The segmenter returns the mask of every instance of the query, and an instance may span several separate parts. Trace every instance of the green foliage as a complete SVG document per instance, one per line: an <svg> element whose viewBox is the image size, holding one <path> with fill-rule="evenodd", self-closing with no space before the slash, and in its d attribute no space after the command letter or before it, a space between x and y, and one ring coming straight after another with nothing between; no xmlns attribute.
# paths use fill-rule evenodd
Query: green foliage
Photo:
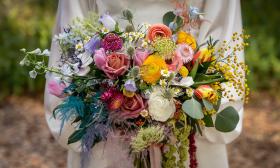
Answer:
<svg viewBox="0 0 280 168"><path fill-rule="evenodd" d="M239 116L237 111L231 106L229 106L217 114L215 122L215 127L218 131L225 132L229 132L233 131L236 127L239 121Z"/></svg>
<svg viewBox="0 0 280 168"><path fill-rule="evenodd" d="M6 96L13 94L22 94L27 92L32 93L40 92L41 94L44 84L44 77L34 80L33 80L28 77L28 70L18 65L23 56L19 50L22 48L27 48L28 50L32 50L38 47L43 48L49 48L51 38L52 27L54 23L54 18L56 2L55 0L46 1L44 0L0 0L0 39L1 43L0 48L0 78L1 82L0 89L1 91L0 96L0 100Z"/></svg>
<svg viewBox="0 0 280 168"><path fill-rule="evenodd" d="M252 73L249 76L249 82L250 86L254 89L261 90L268 90L272 93L276 94L279 93L278 86L280 82L280 50L279 46L280 40L280 31L278 23L280 22L280 16L279 9L280 1L270 0L262 1L264 0L243 0L242 5L244 27L249 34L251 34L250 45L246 52L246 60Z"/></svg>
<svg viewBox="0 0 280 168"><path fill-rule="evenodd" d="M202 109L202 105L194 98L192 98L190 99L185 101L182 106L183 111L192 118L197 119L202 119L204 117Z"/></svg>

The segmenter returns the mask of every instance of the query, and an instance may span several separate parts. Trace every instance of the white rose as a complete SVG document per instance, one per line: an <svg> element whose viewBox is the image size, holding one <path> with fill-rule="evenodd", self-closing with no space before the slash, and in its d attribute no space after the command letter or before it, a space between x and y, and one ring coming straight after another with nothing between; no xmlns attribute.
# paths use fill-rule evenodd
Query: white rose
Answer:
<svg viewBox="0 0 280 168"><path fill-rule="evenodd" d="M149 113L152 118L152 119L163 122L167 121L169 118L173 116L176 110L175 104L173 100L169 100L163 97L162 94L163 94L161 88L159 87L155 87L154 89L153 87L153 92L152 92L148 101L148 107Z"/></svg>

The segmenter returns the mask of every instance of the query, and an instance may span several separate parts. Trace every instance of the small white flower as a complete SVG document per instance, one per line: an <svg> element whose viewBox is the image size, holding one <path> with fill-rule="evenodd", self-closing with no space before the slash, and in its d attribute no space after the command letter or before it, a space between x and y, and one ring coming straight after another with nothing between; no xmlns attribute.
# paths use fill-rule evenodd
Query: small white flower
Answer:
<svg viewBox="0 0 280 168"><path fill-rule="evenodd" d="M141 47L146 48L148 46L148 42L145 40L143 40L141 46Z"/></svg>
<svg viewBox="0 0 280 168"><path fill-rule="evenodd" d="M30 71L29 74L30 78L35 79L37 75L37 72L34 70Z"/></svg>
<svg viewBox="0 0 280 168"><path fill-rule="evenodd" d="M175 96L179 96L183 94L182 93L181 90L182 92L181 88L174 88L174 92Z"/></svg>
<svg viewBox="0 0 280 168"><path fill-rule="evenodd" d="M25 53L27 51L25 50L27 49L23 48L21 49L20 50L20 51Z"/></svg>
<svg viewBox="0 0 280 168"><path fill-rule="evenodd" d="M21 66L27 65L24 63L26 62L26 58L24 58L20 61L19 65L20 63L20 67Z"/></svg>
<svg viewBox="0 0 280 168"><path fill-rule="evenodd" d="M167 86L167 84L166 80L162 79L159 81L159 84L163 87Z"/></svg>
<svg viewBox="0 0 280 168"><path fill-rule="evenodd" d="M171 72L165 69L166 70L161 70L161 74L162 76L167 78L170 77L171 73Z"/></svg>
<svg viewBox="0 0 280 168"><path fill-rule="evenodd" d="M50 56L50 51L47 49L45 49L42 53L41 55L48 56Z"/></svg>
<svg viewBox="0 0 280 168"><path fill-rule="evenodd" d="M192 97L194 93L194 90L191 88L187 88L186 91L186 93L188 97Z"/></svg>
<svg viewBox="0 0 280 168"><path fill-rule="evenodd" d="M83 48L83 44L84 43L80 42L79 43L75 45L75 49L79 51L81 51Z"/></svg>
<svg viewBox="0 0 280 168"><path fill-rule="evenodd" d="M149 115L151 116L153 120L164 122L166 121L173 116L176 110L176 107L174 102L172 99L170 100L164 97L163 96L163 92L161 87L154 87L152 92L150 96L148 101L148 105Z"/></svg>
<svg viewBox="0 0 280 168"><path fill-rule="evenodd" d="M28 52L28 54L40 55L41 53L41 49L38 48L32 51Z"/></svg>

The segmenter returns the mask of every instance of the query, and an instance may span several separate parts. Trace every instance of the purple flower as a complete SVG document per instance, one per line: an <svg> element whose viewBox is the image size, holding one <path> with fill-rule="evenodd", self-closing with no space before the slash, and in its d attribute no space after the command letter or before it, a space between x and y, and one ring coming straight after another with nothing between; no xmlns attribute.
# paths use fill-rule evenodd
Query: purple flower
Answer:
<svg viewBox="0 0 280 168"><path fill-rule="evenodd" d="M101 44L102 48L106 49L104 50L107 51L116 51L122 48L123 44L123 40L117 35L113 33L110 33L106 35L104 39L103 39Z"/></svg>
<svg viewBox="0 0 280 168"><path fill-rule="evenodd" d="M137 88L134 80L130 79L126 81L124 85L124 86L127 91L134 92L138 89Z"/></svg>
<svg viewBox="0 0 280 168"><path fill-rule="evenodd" d="M104 14L100 16L99 21L100 22L104 25L103 26L111 31L115 30L116 21L108 14Z"/></svg>
<svg viewBox="0 0 280 168"><path fill-rule="evenodd" d="M100 39L98 35L96 35L92 37L89 42L86 43L84 47L86 51L92 54L94 54L96 49L100 48Z"/></svg>

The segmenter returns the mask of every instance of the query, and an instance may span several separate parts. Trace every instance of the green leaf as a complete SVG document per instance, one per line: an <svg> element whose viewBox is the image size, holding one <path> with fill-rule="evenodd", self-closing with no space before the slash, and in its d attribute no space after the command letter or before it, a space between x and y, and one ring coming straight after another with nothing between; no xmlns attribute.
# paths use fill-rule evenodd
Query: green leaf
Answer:
<svg viewBox="0 0 280 168"><path fill-rule="evenodd" d="M213 104L212 104L208 101L206 99L202 99L204 106L208 112L209 111L210 111L214 109Z"/></svg>
<svg viewBox="0 0 280 168"><path fill-rule="evenodd" d="M169 26L170 22L174 21L174 20L176 16L173 12L174 11L170 11L166 13L165 13L163 17L163 23L167 26Z"/></svg>
<svg viewBox="0 0 280 168"><path fill-rule="evenodd" d="M85 129L80 129L78 130L77 130L72 134L71 135L68 139L68 144L71 144L76 142L80 140L86 132Z"/></svg>
<svg viewBox="0 0 280 168"><path fill-rule="evenodd" d="M230 106L226 108L225 109L218 113L215 122L215 127L218 131L225 132L229 132L233 131L236 127L238 123L239 119L239 116L237 111L231 106Z"/></svg>
<svg viewBox="0 0 280 168"><path fill-rule="evenodd" d="M175 15L173 11L171 11L167 12L165 15L164 13L163 19L163 23L167 26L169 26L170 23L176 20L177 28L178 29L182 26L183 26L184 21L183 20L181 17Z"/></svg>
<svg viewBox="0 0 280 168"><path fill-rule="evenodd" d="M187 100L183 103L182 108L184 112L192 118L197 119L202 119L204 117L202 109L202 105L195 99L194 98Z"/></svg>
<svg viewBox="0 0 280 168"><path fill-rule="evenodd" d="M198 68L199 63L198 60L197 60L194 65L190 73L190 76L194 79L195 79Z"/></svg>
<svg viewBox="0 0 280 168"><path fill-rule="evenodd" d="M214 127L214 125L212 117L209 115L205 115L203 119L204 122L206 127Z"/></svg>

